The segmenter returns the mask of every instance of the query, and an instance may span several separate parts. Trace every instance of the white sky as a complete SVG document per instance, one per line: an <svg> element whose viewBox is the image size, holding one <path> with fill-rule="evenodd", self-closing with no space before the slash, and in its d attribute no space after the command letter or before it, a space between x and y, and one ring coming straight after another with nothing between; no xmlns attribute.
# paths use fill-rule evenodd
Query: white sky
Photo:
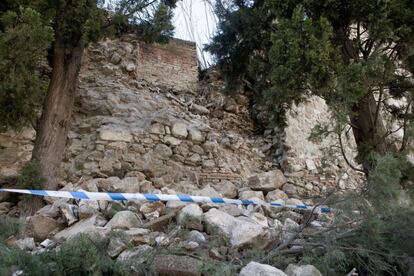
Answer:
<svg viewBox="0 0 414 276"><path fill-rule="evenodd" d="M175 33L174 37L182 39L196 42L197 46L198 58L202 67L207 67L212 64L212 59L210 55L202 51L204 45L208 44L216 29L217 19L213 12L214 4L214 0L182 0L177 3L177 7L174 11L174 19Z"/></svg>

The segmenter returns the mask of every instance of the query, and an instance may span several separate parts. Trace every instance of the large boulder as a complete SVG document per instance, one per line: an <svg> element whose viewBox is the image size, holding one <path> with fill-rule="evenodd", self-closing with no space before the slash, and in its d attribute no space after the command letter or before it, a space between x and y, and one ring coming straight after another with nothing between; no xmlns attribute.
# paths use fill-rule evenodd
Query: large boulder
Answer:
<svg viewBox="0 0 414 276"><path fill-rule="evenodd" d="M178 213L177 220L178 224L188 227L190 229L203 230L202 221L203 212L201 208L198 204L190 204L186 206Z"/></svg>
<svg viewBox="0 0 414 276"><path fill-rule="evenodd" d="M224 236L232 247L248 247L250 246L259 248L263 248L267 246L271 240L271 235L269 230L253 221L244 220L236 218L226 213L213 208L203 215L208 234L218 234Z"/></svg>
<svg viewBox="0 0 414 276"><path fill-rule="evenodd" d="M41 241L45 240L52 231L59 227L59 225L54 219L40 215L35 215L30 218L29 223L30 228L33 232L34 239L37 241Z"/></svg>
<svg viewBox="0 0 414 276"><path fill-rule="evenodd" d="M112 229L123 229L138 228L141 224L140 220L138 218L132 211L126 210L125 211L121 211L115 214L111 220L106 224L106 227L110 227Z"/></svg>
<svg viewBox="0 0 414 276"><path fill-rule="evenodd" d="M286 179L281 170L273 170L272 171L261 173L255 175L250 177L248 180L248 184L251 189L255 190L259 190L267 192L277 189L279 189L282 185L286 183Z"/></svg>
<svg viewBox="0 0 414 276"><path fill-rule="evenodd" d="M106 224L106 220L99 214L97 214L85 219L81 220L74 224L70 227L63 230L59 232L55 235L55 239L61 239L65 240L73 237L81 233L86 234L92 237L104 238L108 234L110 229L101 227Z"/></svg>
<svg viewBox="0 0 414 276"><path fill-rule="evenodd" d="M289 264L285 271L285 273L289 276L322 276L321 272L315 267L312 265L303 265Z"/></svg>
<svg viewBox="0 0 414 276"><path fill-rule="evenodd" d="M267 276L287 276L284 272L272 266L255 262L252 261L242 268L239 275L242 276L250 276L254 275Z"/></svg>

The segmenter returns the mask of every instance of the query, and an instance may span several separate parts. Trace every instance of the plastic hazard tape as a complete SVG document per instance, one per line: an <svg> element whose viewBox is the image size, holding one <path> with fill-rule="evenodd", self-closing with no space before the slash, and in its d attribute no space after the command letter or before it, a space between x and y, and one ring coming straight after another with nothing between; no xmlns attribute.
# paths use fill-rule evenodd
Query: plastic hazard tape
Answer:
<svg viewBox="0 0 414 276"><path fill-rule="evenodd" d="M145 201L178 201L190 203L207 203L224 204L247 205L254 205L274 207L283 207L306 210L313 210L322 213L328 213L332 211L332 209L327 207L316 207L308 205L293 205L274 202L268 203L251 200L244 200L224 198L218 197L196 196L180 194L175 195L161 194L124 193L104 192L69 191L34 190L22 189L13 189L1 188L0 192L6 192L28 194L42 196L77 199L82 200L99 200L122 201L136 200Z"/></svg>

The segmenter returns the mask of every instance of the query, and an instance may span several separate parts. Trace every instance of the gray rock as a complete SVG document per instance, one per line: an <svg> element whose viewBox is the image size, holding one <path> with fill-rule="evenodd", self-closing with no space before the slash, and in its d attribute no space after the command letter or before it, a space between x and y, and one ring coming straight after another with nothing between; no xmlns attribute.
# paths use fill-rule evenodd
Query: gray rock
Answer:
<svg viewBox="0 0 414 276"><path fill-rule="evenodd" d="M127 246L125 242L122 238L114 236L116 237L110 237L107 249L107 252L110 257L113 258L117 257L121 252L127 248Z"/></svg>
<svg viewBox="0 0 414 276"><path fill-rule="evenodd" d="M265 198L267 202L271 202L276 201L282 199L286 199L288 198L287 194L283 191L279 189L275 189L277 190L269 191L267 194Z"/></svg>
<svg viewBox="0 0 414 276"><path fill-rule="evenodd" d="M119 180L112 181L112 187L111 191L125 193L136 193L140 192L140 182L138 178L136 177L126 177L121 180L117 179Z"/></svg>
<svg viewBox="0 0 414 276"><path fill-rule="evenodd" d="M246 190L242 191L239 191L239 198L244 200L245 199L251 199L258 198L262 200L264 200L264 196L262 191L257 191Z"/></svg>
<svg viewBox="0 0 414 276"><path fill-rule="evenodd" d="M131 72L135 71L136 67L134 63L128 63L125 67L125 68L127 72Z"/></svg>
<svg viewBox="0 0 414 276"><path fill-rule="evenodd" d="M110 62L116 65L119 64L122 58L121 57L118 53L115 52L112 56Z"/></svg>
<svg viewBox="0 0 414 276"><path fill-rule="evenodd" d="M97 228L104 225L105 225L106 221L99 213L87 219L81 220L74 224L70 227L63 230L59 232L55 235L55 239L59 240L62 239L66 240L73 237L81 233L85 234L93 238L103 238L109 233L110 229L108 228Z"/></svg>
<svg viewBox="0 0 414 276"><path fill-rule="evenodd" d="M254 175L254 176L249 177L248 182L249 187L254 190L268 191L272 191L273 190L278 189L286 183L286 179L281 170L274 170L272 171L266 172Z"/></svg>
<svg viewBox="0 0 414 276"><path fill-rule="evenodd" d="M159 123L155 123L151 125L149 132L152 134L157 134L164 135L165 133L165 129L163 125Z"/></svg>
<svg viewBox="0 0 414 276"><path fill-rule="evenodd" d="M27 251L32 251L36 246L33 238L29 237L26 238L17 240L16 240L15 244L19 249Z"/></svg>
<svg viewBox="0 0 414 276"><path fill-rule="evenodd" d="M190 106L190 111L192 111L192 112L197 114L204 115L209 113L209 109L206 108L206 107L196 104L193 103L191 107Z"/></svg>
<svg viewBox="0 0 414 276"><path fill-rule="evenodd" d="M202 142L204 141L204 137L202 133L198 129L192 128L190 128L188 137L191 141L196 142Z"/></svg>
<svg viewBox="0 0 414 276"><path fill-rule="evenodd" d="M251 276L255 275L266 276L287 276L284 272L272 266L255 262L252 261L242 268L239 275L242 276Z"/></svg>
<svg viewBox="0 0 414 276"><path fill-rule="evenodd" d="M121 211L115 214L114 217L104 226L114 229L127 229L140 227L141 223L138 217L132 212L128 210L124 210L126 211Z"/></svg>
<svg viewBox="0 0 414 276"><path fill-rule="evenodd" d="M156 201L154 202L146 202L142 204L140 208L140 212L143 213L146 218L157 218L164 212L165 208L164 202Z"/></svg>
<svg viewBox="0 0 414 276"><path fill-rule="evenodd" d="M170 136L165 136L163 140L165 144L173 146L177 146L181 144L182 142L182 141L174 137Z"/></svg>
<svg viewBox="0 0 414 276"><path fill-rule="evenodd" d="M171 128L172 135L178 138L184 139L187 138L188 134L188 132L186 124L181 122L177 122L172 125L172 130Z"/></svg>
<svg viewBox="0 0 414 276"><path fill-rule="evenodd" d="M60 207L60 209L68 225L69 226L78 221L78 219L77 212L78 214L77 206L70 204L62 204Z"/></svg>
<svg viewBox="0 0 414 276"><path fill-rule="evenodd" d="M171 148L164 144L157 144L155 148L154 149L154 154L155 154L162 159L165 160L172 156L173 152L171 149Z"/></svg>
<svg viewBox="0 0 414 276"><path fill-rule="evenodd" d="M226 213L213 208L204 214L204 221L206 225L207 231L210 234L220 234L227 238L231 246L235 247L254 246L258 248L263 248L267 246L270 241L271 236L269 231L263 227L254 222L250 222L235 218L232 216Z"/></svg>
<svg viewBox="0 0 414 276"><path fill-rule="evenodd" d="M120 141L131 142L132 140L132 135L129 133L125 131L121 131L117 129L104 129L99 131L99 137L101 140L110 141Z"/></svg>
<svg viewBox="0 0 414 276"><path fill-rule="evenodd" d="M189 232L187 238L192 241L194 241L198 243L203 243L207 241L207 240L203 234L203 233L200 232L196 230L193 230Z"/></svg>
<svg viewBox="0 0 414 276"><path fill-rule="evenodd" d="M191 229L197 229L202 230L202 226L201 224L202 220L203 212L201 208L198 204L189 204L179 211L177 218L177 223L180 225L185 226Z"/></svg>
<svg viewBox="0 0 414 276"><path fill-rule="evenodd" d="M295 236L300 227L298 223L289 218L286 218L282 228L282 238L281 236L282 242L286 242L291 239Z"/></svg>
<svg viewBox="0 0 414 276"><path fill-rule="evenodd" d="M289 276L322 276L321 272L315 267L312 265L303 265L289 264L285 271L285 273Z"/></svg>
<svg viewBox="0 0 414 276"><path fill-rule="evenodd" d="M132 249L126 250L121 253L116 260L125 262L126 261L132 261L137 264L143 263L146 259L146 255L152 248L151 246L144 244L145 245L140 245Z"/></svg>
<svg viewBox="0 0 414 276"><path fill-rule="evenodd" d="M54 219L47 217L46 217L39 215L34 215L36 216L32 216L29 220L29 226L30 228L33 232L34 239L37 241L42 241L46 239L51 232L59 227L59 224Z"/></svg>
<svg viewBox="0 0 414 276"><path fill-rule="evenodd" d="M223 197L230 198L236 198L238 193L237 194L237 189L235 185L231 182L227 180L224 180L219 183L213 185L213 186Z"/></svg>

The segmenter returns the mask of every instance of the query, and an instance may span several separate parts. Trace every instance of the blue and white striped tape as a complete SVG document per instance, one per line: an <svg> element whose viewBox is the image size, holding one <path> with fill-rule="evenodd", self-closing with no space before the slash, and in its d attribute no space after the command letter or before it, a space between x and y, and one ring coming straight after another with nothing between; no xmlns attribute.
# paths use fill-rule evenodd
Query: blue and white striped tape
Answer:
<svg viewBox="0 0 414 276"><path fill-rule="evenodd" d="M209 203L224 204L247 205L258 205L272 207L286 207L295 209L310 210L315 209L316 212L324 213L328 213L332 211L332 209L327 207L316 207L308 205L293 205L274 202L268 203L251 200L244 200L215 197L199 196L195 196L180 194L175 195L161 194L124 193L104 192L69 191L34 190L22 189L15 189L1 188L0 192L7 192L45 196L86 200L99 200L122 201L134 200L149 201L178 201L190 203Z"/></svg>

